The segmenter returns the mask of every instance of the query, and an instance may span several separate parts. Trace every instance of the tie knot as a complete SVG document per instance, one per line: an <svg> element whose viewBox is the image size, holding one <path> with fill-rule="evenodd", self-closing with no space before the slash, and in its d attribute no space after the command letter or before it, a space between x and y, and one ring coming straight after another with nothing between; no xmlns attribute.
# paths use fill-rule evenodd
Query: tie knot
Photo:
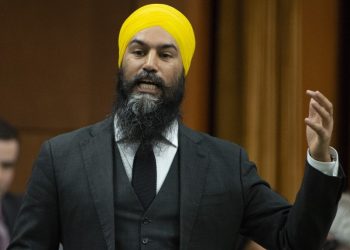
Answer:
<svg viewBox="0 0 350 250"><path fill-rule="evenodd" d="M136 155L143 155L154 154L153 150L153 146L151 144L147 143L148 144L141 143L138 148L137 153L136 151Z"/></svg>

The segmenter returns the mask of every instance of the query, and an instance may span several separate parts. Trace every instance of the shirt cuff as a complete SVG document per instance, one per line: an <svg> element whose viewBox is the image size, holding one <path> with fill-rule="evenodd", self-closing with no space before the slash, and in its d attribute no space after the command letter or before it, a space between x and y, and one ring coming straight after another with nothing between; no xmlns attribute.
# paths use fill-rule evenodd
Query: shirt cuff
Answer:
<svg viewBox="0 0 350 250"><path fill-rule="evenodd" d="M307 152L307 161L309 164L310 165L321 172L329 176L338 176L339 162L338 158L338 154L336 150L332 147L330 147L330 153L332 160L332 162L322 162L318 161L311 157L309 150L309 148Z"/></svg>

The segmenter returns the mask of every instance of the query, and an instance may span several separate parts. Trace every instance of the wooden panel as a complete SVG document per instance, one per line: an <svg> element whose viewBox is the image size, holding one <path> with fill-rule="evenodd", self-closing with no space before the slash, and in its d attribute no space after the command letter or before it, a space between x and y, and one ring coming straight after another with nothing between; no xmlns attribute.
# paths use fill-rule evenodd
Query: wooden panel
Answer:
<svg viewBox="0 0 350 250"><path fill-rule="evenodd" d="M208 131L209 127L209 89L212 72L210 61L212 51L210 51L211 47L212 26L211 24L212 20L211 5L210 0L202 0L200 5L197 0L185 0L186 5L184 13L187 15L193 26L196 37L196 50L191 64L191 68L187 77L185 99L183 104L184 116L184 122L193 128L202 131Z"/></svg>
<svg viewBox="0 0 350 250"><path fill-rule="evenodd" d="M10 0L1 2L0 23L0 28L2 32L0 42L0 94L0 115L20 129L22 146L21 155L13 190L17 192L24 190L25 184L31 172L33 161L37 156L39 147L44 140L60 133L86 125L102 119L110 112L114 96L115 76L117 69L117 36L122 22L129 13L130 3L125 3L89 1L77 1L67 4L63 2L38 0L34 1L17 1Z"/></svg>
<svg viewBox="0 0 350 250"><path fill-rule="evenodd" d="M218 10L217 30L215 31L217 35L217 40L215 44L216 62L214 65L216 74L214 82L215 94L215 99L214 112L215 116L214 131L217 136L230 140L242 145L244 142L243 138L244 126L242 119L243 115L243 110L242 106L244 99L243 91L244 87L242 80L242 73L243 67L242 62L243 50L242 33L243 29L241 21L243 13L239 1L224 0L219 3Z"/></svg>
<svg viewBox="0 0 350 250"><path fill-rule="evenodd" d="M2 32L0 48L1 59L0 64L0 92L4 93L0 101L0 113L5 115L17 125L28 127L54 128L67 127L76 127L87 122L88 112L86 108L88 101L88 90L91 83L88 72L90 62L89 25L90 21L89 14L90 9L88 4L80 4L74 3L67 5L60 2L41 1L2 1L2 19L0 26Z"/></svg>
<svg viewBox="0 0 350 250"><path fill-rule="evenodd" d="M338 47L338 2L331 0L323 0L321 1L313 0L302 1L302 17L303 21L302 26L302 45L303 54L302 65L303 75L302 73L303 89L304 93L307 89L318 90L324 93L335 105L335 122L342 122L338 116L339 107L337 110L338 97L337 90ZM309 99L304 95L303 104L305 117L307 116L308 104ZM333 145L337 145L337 131L335 126L335 128L333 139Z"/></svg>
<svg viewBox="0 0 350 250"><path fill-rule="evenodd" d="M93 11L92 15L90 41L92 45L91 56L91 62L88 69L91 82L91 87L89 91L90 100L86 109L90 110L89 120L94 122L102 119L111 112L112 107L112 103L115 97L116 76L118 68L117 64L118 60L118 37L120 28L126 17L130 14L132 4L125 0L125 4L118 1L93 1Z"/></svg>
<svg viewBox="0 0 350 250"><path fill-rule="evenodd" d="M278 137L279 143L276 153L279 158L276 172L278 191L291 202L293 202L300 187L304 170L304 164L306 156L306 148L302 148L303 143L306 139L305 132L304 117L302 111L302 99L304 94L302 91L302 70L301 66L302 58L301 33L302 22L301 17L301 1L291 1L286 0L278 2L280 10L279 17L279 32L280 68L281 72L279 76L280 80L279 87L280 87L278 108L280 109L279 117L279 133Z"/></svg>

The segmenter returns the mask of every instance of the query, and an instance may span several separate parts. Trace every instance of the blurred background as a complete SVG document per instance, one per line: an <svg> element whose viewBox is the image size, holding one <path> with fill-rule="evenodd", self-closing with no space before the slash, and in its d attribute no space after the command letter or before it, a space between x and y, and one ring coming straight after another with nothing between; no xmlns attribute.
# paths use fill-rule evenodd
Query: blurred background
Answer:
<svg viewBox="0 0 350 250"><path fill-rule="evenodd" d="M197 40L197 47L187 81L186 98L183 105L184 123L193 128L243 145L248 151L252 160L257 163L260 174L270 183L273 188L292 202L302 179L307 146L306 145L304 119L307 115L308 99L305 94L306 89L321 90L335 105L335 124L333 144L338 150L344 169L348 172L350 160L350 100L349 95L350 73L349 0L193 0L159 1L176 7L188 17L194 28ZM0 0L0 116L15 125L19 130L22 144L19 164L12 192L23 192L39 149L44 140L54 136L98 121L110 114L114 96L118 54L117 45L118 32L123 21L133 10L142 5L153 2L132 0L125 1L77 0L72 1L22 0Z"/></svg>

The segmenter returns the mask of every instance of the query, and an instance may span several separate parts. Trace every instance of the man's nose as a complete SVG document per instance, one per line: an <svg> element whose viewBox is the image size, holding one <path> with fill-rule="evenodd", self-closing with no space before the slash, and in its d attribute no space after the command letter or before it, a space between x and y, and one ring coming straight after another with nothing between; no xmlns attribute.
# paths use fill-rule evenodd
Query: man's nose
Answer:
<svg viewBox="0 0 350 250"><path fill-rule="evenodd" d="M149 51L149 52L145 59L146 59L144 64L143 69L144 70L148 72L157 72L158 70L157 59L157 55L156 51Z"/></svg>

